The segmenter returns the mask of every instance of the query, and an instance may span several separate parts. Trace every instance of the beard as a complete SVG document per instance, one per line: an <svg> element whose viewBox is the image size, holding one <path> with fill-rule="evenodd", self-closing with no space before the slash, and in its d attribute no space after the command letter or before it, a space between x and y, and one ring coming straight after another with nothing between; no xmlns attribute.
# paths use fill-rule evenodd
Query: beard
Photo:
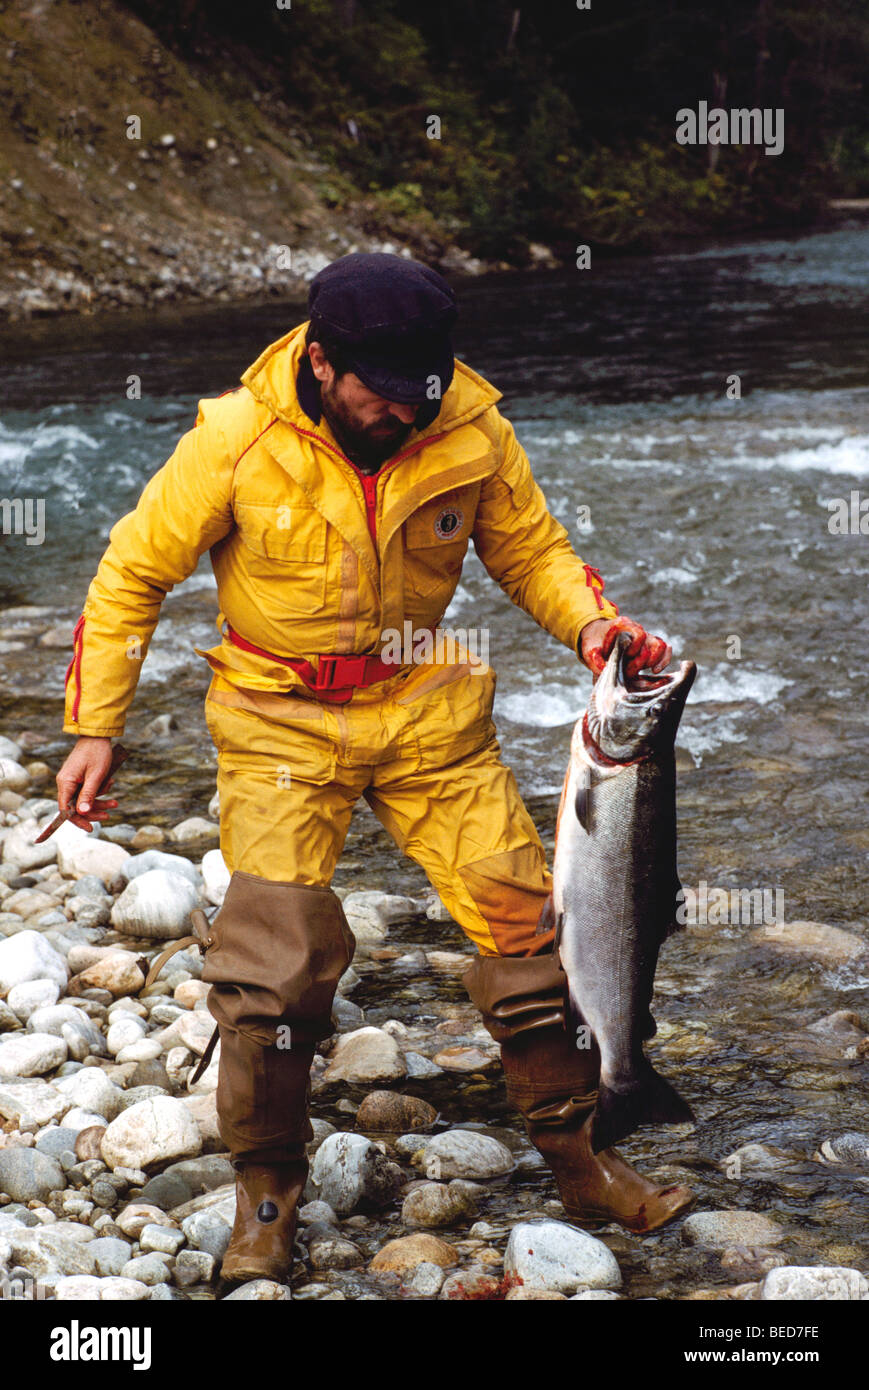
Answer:
<svg viewBox="0 0 869 1390"><path fill-rule="evenodd" d="M321 409L335 438L348 458L365 473L374 473L400 449L414 428L413 424L405 424L390 416L374 426L360 427L355 416L338 396L334 386L330 390L321 385Z"/></svg>

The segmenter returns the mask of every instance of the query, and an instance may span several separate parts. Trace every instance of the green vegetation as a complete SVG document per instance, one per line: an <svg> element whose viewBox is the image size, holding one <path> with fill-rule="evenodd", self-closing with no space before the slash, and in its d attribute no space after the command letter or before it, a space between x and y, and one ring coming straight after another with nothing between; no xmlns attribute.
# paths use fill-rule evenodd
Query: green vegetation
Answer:
<svg viewBox="0 0 869 1390"><path fill-rule="evenodd" d="M297 112L318 154L368 198L373 219L400 234L458 243L485 257L522 262L531 240L553 244L564 255L579 241L615 246L653 246L668 237L802 223L812 220L829 197L869 195L869 120L866 103L869 44L869 0L840 0L831 8L812 0L676 0L607 0L584 11L569 3L531 7L498 0L440 0L436 6L401 0L297 0L290 8L153 0L130 0L130 6L190 63L206 65L231 47L238 69ZM676 110L703 100L711 105L784 108L786 140L783 154L771 158L757 147L681 147L674 139ZM427 117L440 116L441 140L426 138ZM346 184L338 178L333 189L336 203L346 198Z"/></svg>

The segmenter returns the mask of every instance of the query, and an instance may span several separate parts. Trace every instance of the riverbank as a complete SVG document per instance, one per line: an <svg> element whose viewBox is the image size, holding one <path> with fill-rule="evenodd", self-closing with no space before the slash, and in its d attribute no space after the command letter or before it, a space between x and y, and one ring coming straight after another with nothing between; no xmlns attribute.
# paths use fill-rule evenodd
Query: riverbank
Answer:
<svg viewBox="0 0 869 1390"><path fill-rule="evenodd" d="M315 1173L290 1280L243 1290L236 1297L335 1301L535 1298L677 1302L746 1301L746 1317L772 1298L855 1298L866 1292L868 1184L866 830L853 817L866 795L869 723L855 692L866 684L865 643L830 643L831 606L843 633L862 631L868 574L865 537L830 532L830 498L849 499L869 475L865 309L869 233L840 231L795 241L738 243L691 254L613 259L595 273L478 277L462 286L461 352L498 386L552 510L623 609L662 633L701 669L678 735L679 874L700 900L781 892L784 923L713 909L666 942L658 965L650 1056L693 1105L698 1126L641 1129L623 1149L655 1181L687 1183L697 1195L687 1218L644 1238L611 1226L586 1237L567 1221L554 1183L507 1102L499 1058L459 980L472 948L363 800L355 809L333 883L361 945L336 1001L336 1036L320 1046L312 1073ZM214 797L216 755L202 716L209 671L194 650L214 644L217 594L207 562L166 597L122 740L132 753L117 783L119 810L93 841L68 829L35 847L36 833L53 815L52 778L71 746L59 727L72 631L110 529L194 418L197 394L217 394L285 327L286 305L256 309L158 309L20 325L16 352L4 351L0 443L13 495L45 499L45 544L9 534L0 547L0 727L11 743L0 801L0 973L0 1024L0 1173L12 1188L0 1202L0 1275L25 1296L40 1281L60 1299L221 1300L228 1290L216 1277L234 1211L230 1169L214 1127L214 1075L190 1080L209 1029L195 951L175 956L147 989L140 963L162 949L129 899L155 892L176 933L194 896L211 914L221 889ZM499 590L471 550L447 623L490 632L498 739L550 859L571 728L587 697L588 674ZM161 1152L126 1146L134 1120L156 1115L170 1142ZM530 1224L535 1249L557 1252L547 1271L516 1263ZM368 1156L384 1187L339 1186L341 1170L360 1178ZM124 397L127 373L141 373L142 399ZM745 387L738 402L724 394L733 370Z"/></svg>
<svg viewBox="0 0 869 1390"><path fill-rule="evenodd" d="M43 4L31 3L1 16L0 33L10 59L0 86L7 116L0 137L0 311L9 320L203 300L218 302L303 296L307 281L327 262L352 250L412 250L449 269L474 272L480 264L451 244L430 218L397 216L355 187L320 156L296 111L240 73L215 72L183 62L132 14L85 0L81 6L53 6L51 33L44 28Z"/></svg>
<svg viewBox="0 0 869 1390"><path fill-rule="evenodd" d="M399 893L372 886L396 879L373 860L361 825L351 832L335 886L358 944L332 1007L335 1035L318 1046L311 1069L313 1137L294 1268L285 1282L256 1281L232 1292L218 1275L235 1214L234 1176L216 1124L217 1052L199 1079L193 1076L213 1030L197 951L176 953L150 985L144 972L166 945L186 933L192 907L214 916L229 877L216 843L218 806L165 827L117 819L92 836L68 824L40 846L34 842L55 811L41 736L6 725L13 738L0 737L0 1270L9 1297L80 1301L299 1300L866 1300L869 1288L858 1197L865 1194L869 1159L859 1091L869 1040L859 1014L843 1010L829 979L865 959L866 937L820 924L794 923L744 934L691 927L664 948L657 979L655 1061L682 1084L698 1111L698 1124L641 1131L625 1148L656 1182L690 1182L697 1197L686 1219L643 1238L611 1224L589 1235L567 1221L553 1179L506 1101L498 1052L460 982L473 951L420 875ZM733 1004L747 967L775 997L774 1022ZM554 802L546 817L550 848Z"/></svg>
<svg viewBox="0 0 869 1390"><path fill-rule="evenodd" d="M419 257L449 275L574 267L577 243L589 245L595 258L635 251L674 251L710 236L776 233L836 224L860 209L827 203L815 189L788 183L758 192L738 164L709 173L664 135L619 151L585 145L536 117L516 151L492 128L493 148L488 150L481 110L429 141L404 106L395 108L397 160L391 175L377 161L388 142L389 108L375 142L373 109L359 119L308 109L280 67L223 39L203 34L191 50L166 42L122 4L54 4L48 28L43 0L31 0L0 15L0 38L9 59L0 82L6 116L0 139L0 312L9 322L173 305L303 300L309 280L327 262L351 251L390 251ZM541 210L537 221L512 202L518 189ZM425 63L418 57L418 72L404 80L424 82ZM539 197L528 192L542 179Z"/></svg>

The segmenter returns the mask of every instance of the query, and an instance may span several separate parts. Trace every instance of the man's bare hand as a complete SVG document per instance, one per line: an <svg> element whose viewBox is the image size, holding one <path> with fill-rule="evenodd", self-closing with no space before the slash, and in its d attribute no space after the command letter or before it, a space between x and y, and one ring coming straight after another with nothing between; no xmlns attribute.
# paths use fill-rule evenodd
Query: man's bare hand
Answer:
<svg viewBox="0 0 869 1390"><path fill-rule="evenodd" d="M93 821L103 821L110 810L116 808L118 803L113 800L97 799L97 793L108 773L112 762L112 744L110 738L92 737L80 737L57 775L58 803L60 812L70 812L71 822L90 832ZM103 790L108 790L112 784L110 780Z"/></svg>

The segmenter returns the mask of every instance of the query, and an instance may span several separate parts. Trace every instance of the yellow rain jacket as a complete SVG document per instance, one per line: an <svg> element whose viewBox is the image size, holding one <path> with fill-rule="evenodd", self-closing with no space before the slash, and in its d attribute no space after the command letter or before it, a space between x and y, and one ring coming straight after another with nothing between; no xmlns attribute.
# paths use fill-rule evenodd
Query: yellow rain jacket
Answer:
<svg viewBox="0 0 869 1390"><path fill-rule="evenodd" d="M565 530L551 516L512 429L495 408L500 393L460 362L434 425L414 434L375 477L365 477L344 457L328 427L303 409L296 389L307 324L266 349L232 394L200 403L198 422L146 487L135 511L117 522L78 623L67 685L65 731L87 735L119 735L165 593L191 572L209 547L218 587L219 621L258 652L224 639L204 655L214 672L205 702L205 719L218 751L221 850L229 871L275 882L329 887L356 803L362 796L404 853L421 864L450 913L484 954L529 955L551 948L552 932L536 931L551 885L543 846L510 770L502 761L491 716L496 678L488 665L454 643L419 655L414 634L436 629L455 591L470 538L486 568L514 601L575 652L580 631L590 620L617 615L601 594L602 581L571 549ZM303 659L308 682L323 656L382 652L388 676L333 703L312 694L301 675L275 658Z"/></svg>
<svg viewBox="0 0 869 1390"><path fill-rule="evenodd" d="M270 346L242 376L242 388L200 403L197 422L145 488L135 510L116 523L76 628L74 653L67 677L64 731L77 735L119 736L166 592L193 572L202 553L210 549L221 615L247 642L272 654L306 658L316 667L319 654L379 652L387 632L436 628L453 596L470 539L487 570L514 602L575 653L580 630L593 619L616 617L617 609L601 596L602 580L573 551L564 528L552 517L511 426L496 410L500 392L460 361L434 424L411 437L375 478L365 478L342 454L324 419L315 425L299 403L295 382L304 351L306 322ZM285 691L304 682L286 666L238 648L226 639L204 654L214 672L233 686L266 692Z"/></svg>

